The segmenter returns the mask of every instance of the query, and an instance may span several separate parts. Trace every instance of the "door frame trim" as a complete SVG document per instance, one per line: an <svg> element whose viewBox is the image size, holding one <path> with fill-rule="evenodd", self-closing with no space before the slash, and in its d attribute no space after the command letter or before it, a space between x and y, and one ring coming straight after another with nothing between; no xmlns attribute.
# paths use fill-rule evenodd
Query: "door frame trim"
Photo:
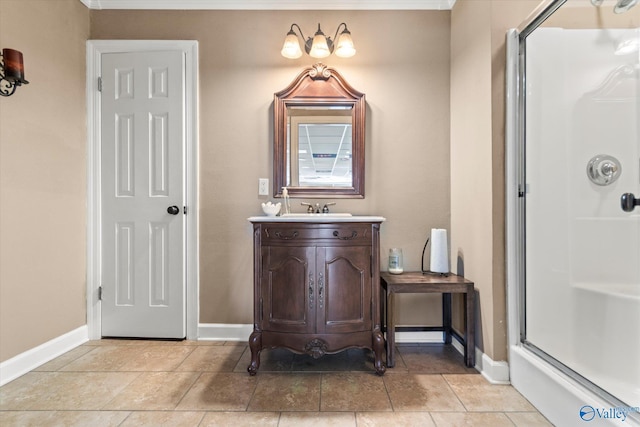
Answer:
<svg viewBox="0 0 640 427"><path fill-rule="evenodd" d="M198 42L194 40L88 40L86 44L87 67L86 74L87 130L87 273L86 285L87 323L89 339L101 339L101 307L98 297L101 275L101 161L100 98L98 88L98 79L100 75L102 54L108 53L179 50L185 54L185 184L185 199L187 210L185 225L186 252L185 257L186 293L185 297L186 309L186 334L188 340L198 340L199 300L198 183Z"/></svg>

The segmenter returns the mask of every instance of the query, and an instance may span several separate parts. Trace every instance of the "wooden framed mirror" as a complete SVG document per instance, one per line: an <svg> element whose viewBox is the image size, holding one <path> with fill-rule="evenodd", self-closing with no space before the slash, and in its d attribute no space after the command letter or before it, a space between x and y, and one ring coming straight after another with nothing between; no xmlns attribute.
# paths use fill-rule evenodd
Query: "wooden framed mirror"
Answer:
<svg viewBox="0 0 640 427"><path fill-rule="evenodd" d="M293 197L322 198L364 198L365 136L365 95L351 87L337 71L323 64L316 64L302 71L287 88L274 94L274 197L281 197L283 187L287 187L289 195Z"/></svg>

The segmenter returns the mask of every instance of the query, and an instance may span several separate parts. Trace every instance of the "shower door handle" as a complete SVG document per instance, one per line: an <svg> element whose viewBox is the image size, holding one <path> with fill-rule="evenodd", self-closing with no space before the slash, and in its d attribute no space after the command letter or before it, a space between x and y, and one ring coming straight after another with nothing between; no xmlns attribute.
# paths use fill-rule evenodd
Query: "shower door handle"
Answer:
<svg viewBox="0 0 640 427"><path fill-rule="evenodd" d="M624 193L621 197L621 206L623 211L628 212L632 212L635 208L636 206L640 206L640 198L635 198L634 194L632 193Z"/></svg>

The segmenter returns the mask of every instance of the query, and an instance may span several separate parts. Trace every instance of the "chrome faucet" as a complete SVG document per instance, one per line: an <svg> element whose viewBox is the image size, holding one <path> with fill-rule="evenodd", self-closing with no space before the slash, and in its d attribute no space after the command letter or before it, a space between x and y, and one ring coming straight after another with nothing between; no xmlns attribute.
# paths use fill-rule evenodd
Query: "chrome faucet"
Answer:
<svg viewBox="0 0 640 427"><path fill-rule="evenodd" d="M307 206L307 213L313 214L314 213L329 213L329 206L335 205L337 203L333 202L329 203L325 203L321 211L320 204L321 203L315 203L315 205L311 204L312 203L301 202L302 207L303 206Z"/></svg>
<svg viewBox="0 0 640 427"><path fill-rule="evenodd" d="M323 208L322 211L324 213L329 213L329 206L335 205L336 203L334 202L330 202L332 203L326 203Z"/></svg>
<svg viewBox="0 0 640 427"><path fill-rule="evenodd" d="M307 206L307 213L315 213L313 205L310 203L301 202L301 205L306 206ZM318 214L319 212L319 204L316 203L316 206L318 206Z"/></svg>

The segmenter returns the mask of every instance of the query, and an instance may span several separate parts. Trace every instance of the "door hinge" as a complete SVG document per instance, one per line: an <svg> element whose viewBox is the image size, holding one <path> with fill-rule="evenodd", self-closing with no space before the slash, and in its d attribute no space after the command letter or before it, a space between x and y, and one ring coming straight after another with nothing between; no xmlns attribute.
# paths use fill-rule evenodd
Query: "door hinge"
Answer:
<svg viewBox="0 0 640 427"><path fill-rule="evenodd" d="M101 285L98 289L98 300L101 301L102 299L103 292L103 288Z"/></svg>
<svg viewBox="0 0 640 427"><path fill-rule="evenodd" d="M263 300L264 299L260 298L260 310L259 319L261 323L263 319Z"/></svg>
<svg viewBox="0 0 640 427"><path fill-rule="evenodd" d="M525 197L525 190L523 188L522 184L519 184L518 187L518 197L520 198ZM526 189L526 186L525 187Z"/></svg>
<svg viewBox="0 0 640 427"><path fill-rule="evenodd" d="M102 78L100 77L98 77L97 81L98 91L101 92L102 92Z"/></svg>

